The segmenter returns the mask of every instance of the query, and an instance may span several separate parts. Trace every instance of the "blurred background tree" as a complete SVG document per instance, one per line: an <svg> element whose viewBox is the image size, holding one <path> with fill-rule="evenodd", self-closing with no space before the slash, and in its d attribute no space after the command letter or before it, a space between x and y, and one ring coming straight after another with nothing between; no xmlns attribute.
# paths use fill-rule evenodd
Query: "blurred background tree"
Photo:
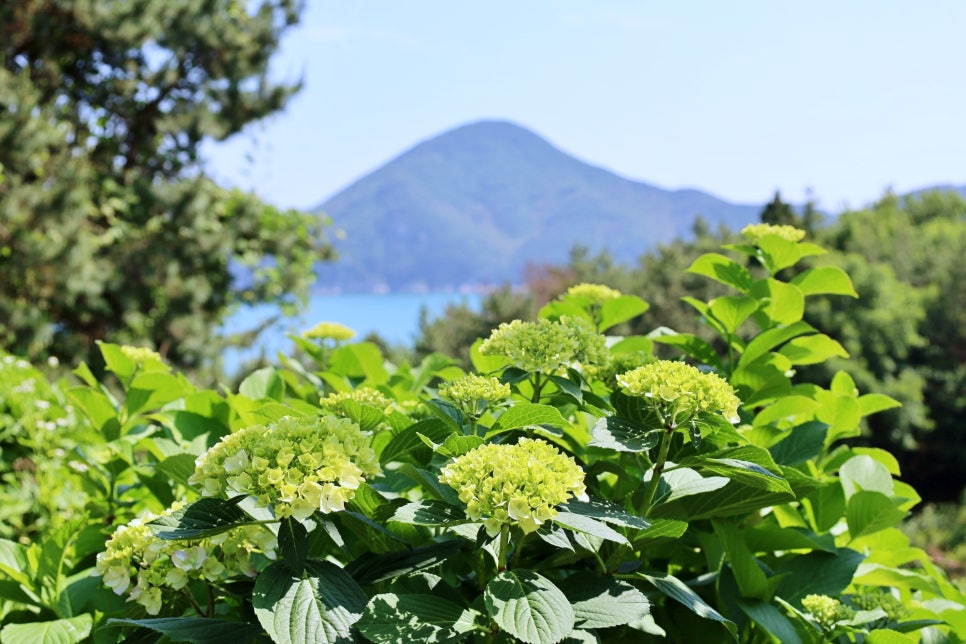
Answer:
<svg viewBox="0 0 966 644"><path fill-rule="evenodd" d="M55 356L69 363L91 358L97 340L151 345L181 368L196 369L219 354L224 345L215 339L219 323L237 302L294 302L305 296L314 277L313 263L332 257L321 217L292 211L282 212L249 195L221 188L206 176L199 148L205 139L222 140L282 108L300 83L273 83L267 71L282 34L297 22L302 6L296 0L264 0L255 4L232 0L22 0L0 3L0 305L0 347L30 359Z"/></svg>

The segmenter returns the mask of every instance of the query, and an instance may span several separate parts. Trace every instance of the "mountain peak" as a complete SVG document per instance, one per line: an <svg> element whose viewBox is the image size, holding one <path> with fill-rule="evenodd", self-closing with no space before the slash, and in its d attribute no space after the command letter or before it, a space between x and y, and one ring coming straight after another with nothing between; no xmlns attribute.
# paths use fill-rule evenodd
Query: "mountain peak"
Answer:
<svg viewBox="0 0 966 644"><path fill-rule="evenodd" d="M729 204L701 191L670 191L620 177L570 156L530 130L508 121L486 120L463 125L423 141L329 199L322 207L347 237L336 246L341 258L333 265L320 268L320 286L350 289L379 289L451 288L469 284L519 282L527 263L564 262L575 243L595 251L607 248L619 261L632 261L651 246L689 233L695 217L700 214L713 225L721 222L737 227L757 218L758 207Z"/></svg>

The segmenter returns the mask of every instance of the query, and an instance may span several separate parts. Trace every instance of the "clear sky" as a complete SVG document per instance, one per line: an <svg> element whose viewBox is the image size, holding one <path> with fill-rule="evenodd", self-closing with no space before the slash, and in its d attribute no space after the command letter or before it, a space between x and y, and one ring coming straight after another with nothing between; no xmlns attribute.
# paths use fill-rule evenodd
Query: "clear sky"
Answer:
<svg viewBox="0 0 966 644"><path fill-rule="evenodd" d="M451 128L482 119L508 120L531 129L571 155L626 177L668 188L696 187L734 202L765 203L778 188L788 201L803 202L810 188L820 207L833 212L870 203L890 187L899 192L936 184L966 185L966 1L901 2L885 0L740 1L529 0L474 2L447 0L309 0L302 25L287 35L275 66L276 78L304 78L305 88L282 113L228 142L208 148L211 174L228 184L252 189L274 205L311 208L415 144Z"/></svg>

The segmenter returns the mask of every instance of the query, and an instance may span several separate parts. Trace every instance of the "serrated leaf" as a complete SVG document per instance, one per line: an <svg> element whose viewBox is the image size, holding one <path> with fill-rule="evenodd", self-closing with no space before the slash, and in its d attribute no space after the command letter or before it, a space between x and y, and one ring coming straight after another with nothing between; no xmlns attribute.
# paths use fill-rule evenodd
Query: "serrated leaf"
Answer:
<svg viewBox="0 0 966 644"><path fill-rule="evenodd" d="M799 287L805 295L826 294L851 296L858 297L851 280L847 273L839 267L831 266L810 268L796 276L790 281Z"/></svg>
<svg viewBox="0 0 966 644"><path fill-rule="evenodd" d="M616 525L642 530L650 528L650 522L645 518L626 512L622 507L603 499L590 497L587 501L573 500L564 505L560 506L562 510L572 513L593 518Z"/></svg>
<svg viewBox="0 0 966 644"><path fill-rule="evenodd" d="M558 512L553 520L556 524L575 531L580 532L618 543L629 545L629 543L625 537L605 524L587 516L565 512Z"/></svg>
<svg viewBox="0 0 966 644"><path fill-rule="evenodd" d="M800 609L801 599L810 594L836 596L850 584L860 563L866 557L858 552L847 548L839 548L834 553L814 552L792 558L784 565L775 571L776 576L785 575L777 589L777 595Z"/></svg>
<svg viewBox="0 0 966 644"><path fill-rule="evenodd" d="M721 622L737 642L737 627L735 623L727 619L711 607L686 584L672 575L662 574L646 574L642 573L641 576L648 581L664 594L680 603L700 617Z"/></svg>
<svg viewBox="0 0 966 644"><path fill-rule="evenodd" d="M645 452L658 444L663 430L650 428L632 419L619 416L605 416L596 422L591 432L591 439L587 446L599 447L621 452Z"/></svg>
<svg viewBox="0 0 966 644"><path fill-rule="evenodd" d="M889 409L900 407L901 403L890 397L882 394L871 393L860 396L857 400L861 415L866 416Z"/></svg>
<svg viewBox="0 0 966 644"><path fill-rule="evenodd" d="M872 491L857 491L849 497L846 512L846 519L852 539L879 531L897 525L907 516L906 512L897 507L891 499L880 492Z"/></svg>
<svg viewBox="0 0 966 644"><path fill-rule="evenodd" d="M774 348L794 338L807 333L815 333L815 328L801 320L789 325L766 330L754 337L746 346L739 360L739 365L746 365L750 364Z"/></svg>
<svg viewBox="0 0 966 644"><path fill-rule="evenodd" d="M754 281L748 270L737 262L723 255L716 253L706 253L695 260L687 270L687 272L703 275L727 285L731 286L745 293L749 293Z"/></svg>
<svg viewBox="0 0 966 644"><path fill-rule="evenodd" d="M52 621L8 624L0 630L0 641L4 644L74 644L82 641L89 636L92 628L93 618L89 613L66 619L61 619Z"/></svg>
<svg viewBox="0 0 966 644"><path fill-rule="evenodd" d="M449 540L426 546L380 554L367 553L355 560L345 567L345 571L349 574L361 585L366 586L388 580L435 566L455 555L464 546L464 542L457 540Z"/></svg>
<svg viewBox="0 0 966 644"><path fill-rule="evenodd" d="M626 624L643 619L650 613L650 603L644 593L628 583L609 577L603 577L584 573L580 573L566 579L561 585L561 589L570 601L573 607L576 627L582 629L607 628Z"/></svg>
<svg viewBox="0 0 966 644"><path fill-rule="evenodd" d="M488 583L484 591L484 599L488 614L504 631L528 644L554 644L568 635L574 629L574 614L572 606L565 595L547 579L535 572L524 570L502 571Z"/></svg>
<svg viewBox="0 0 966 644"><path fill-rule="evenodd" d="M632 295L622 295L614 299L603 302L600 311L601 316L600 331L602 332L621 323L632 319L646 312L649 308L649 304L639 297Z"/></svg>
<svg viewBox="0 0 966 644"><path fill-rule="evenodd" d="M296 573L302 570L308 554L309 544L307 531L304 525L292 517L287 517L280 522L277 538L279 560Z"/></svg>
<svg viewBox="0 0 966 644"><path fill-rule="evenodd" d="M793 428L788 436L769 448L769 452L777 464L790 466L800 464L817 457L823 451L828 428L827 424L816 421L811 421Z"/></svg>
<svg viewBox="0 0 966 644"><path fill-rule="evenodd" d="M769 278L757 281L752 290L752 295L765 303L755 314L755 319L763 318L771 324L761 324L762 327L777 325L790 325L803 319L805 299L801 290L796 285Z"/></svg>
<svg viewBox="0 0 966 644"><path fill-rule="evenodd" d="M407 503L396 510L390 520L408 524L435 527L452 525L469 521L462 509L441 501L430 499L425 499L420 501Z"/></svg>
<svg viewBox="0 0 966 644"><path fill-rule="evenodd" d="M778 352L783 355L794 365L804 365L819 364L833 357L848 358L849 354L841 344L824 334L814 334L790 339Z"/></svg>
<svg viewBox="0 0 966 644"><path fill-rule="evenodd" d="M210 644L214 642L246 641L257 636L262 630L261 626L255 624L217 619L182 617L134 619L109 619L107 625L125 625L143 628L165 635L171 642L187 642L197 644Z"/></svg>
<svg viewBox="0 0 966 644"><path fill-rule="evenodd" d="M196 456L189 454L176 454L163 460L157 464L155 468L157 472L182 485L189 486L188 478L194 474Z"/></svg>
<svg viewBox="0 0 966 644"><path fill-rule="evenodd" d="M518 403L508 409L498 418L491 431L493 433L537 425L549 425L562 427L568 424L558 410L553 406L531 403Z"/></svg>
<svg viewBox="0 0 966 644"><path fill-rule="evenodd" d="M390 644L402 642L423 642L440 644L462 640L462 634L456 630L455 625L462 615L464 609L459 605L446 599L430 594L402 594L386 593L374 596L369 602L356 627L368 640L378 644Z"/></svg>
<svg viewBox="0 0 966 644"><path fill-rule="evenodd" d="M782 644L802 644L802 640L791 621L773 605L764 601L756 601L738 597L734 597L735 602L743 612Z"/></svg>
<svg viewBox="0 0 966 644"><path fill-rule="evenodd" d="M197 539L209 537L228 531L237 526L258 523L253 517L239 507L240 497L231 501L210 497L204 497L181 508L168 515L163 515L146 524L159 538L172 540L183 539Z"/></svg>
<svg viewBox="0 0 966 644"><path fill-rule="evenodd" d="M727 334L734 334L744 321L756 311L759 306L759 302L753 298L744 295L740 296L723 296L711 300L708 312L720 323Z"/></svg>
<svg viewBox="0 0 966 644"><path fill-rule="evenodd" d="M389 441L383 448L379 456L381 464L397 461L412 463L416 465L426 465L432 457L432 450L426 446L420 436L425 436L435 443L441 443L449 436L460 431L452 425L438 418L427 418L409 426L394 436Z"/></svg>
<svg viewBox="0 0 966 644"><path fill-rule="evenodd" d="M252 604L259 622L276 644L325 644L352 641L351 629L365 610L367 598L363 591L345 571L331 563L308 559L303 573L297 576L281 563L270 564L257 578L252 596Z"/></svg>

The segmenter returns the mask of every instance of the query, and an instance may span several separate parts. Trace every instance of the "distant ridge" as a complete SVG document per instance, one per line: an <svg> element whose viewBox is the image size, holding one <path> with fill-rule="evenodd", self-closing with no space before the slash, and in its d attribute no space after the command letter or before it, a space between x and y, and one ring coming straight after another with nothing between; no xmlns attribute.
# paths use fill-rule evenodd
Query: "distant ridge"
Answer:
<svg viewBox="0 0 966 644"><path fill-rule="evenodd" d="M529 130L509 122L485 121L459 127L424 141L342 190L320 206L345 233L345 239L335 242L340 255L337 263L319 267L321 289L410 291L452 289L460 286L519 282L526 263L563 262L577 242L595 251L606 248L619 260L631 262L654 245L688 235L698 214L714 226L721 222L734 229L756 220L762 206L731 204L699 190L666 190L646 183L629 180L569 156Z"/></svg>

